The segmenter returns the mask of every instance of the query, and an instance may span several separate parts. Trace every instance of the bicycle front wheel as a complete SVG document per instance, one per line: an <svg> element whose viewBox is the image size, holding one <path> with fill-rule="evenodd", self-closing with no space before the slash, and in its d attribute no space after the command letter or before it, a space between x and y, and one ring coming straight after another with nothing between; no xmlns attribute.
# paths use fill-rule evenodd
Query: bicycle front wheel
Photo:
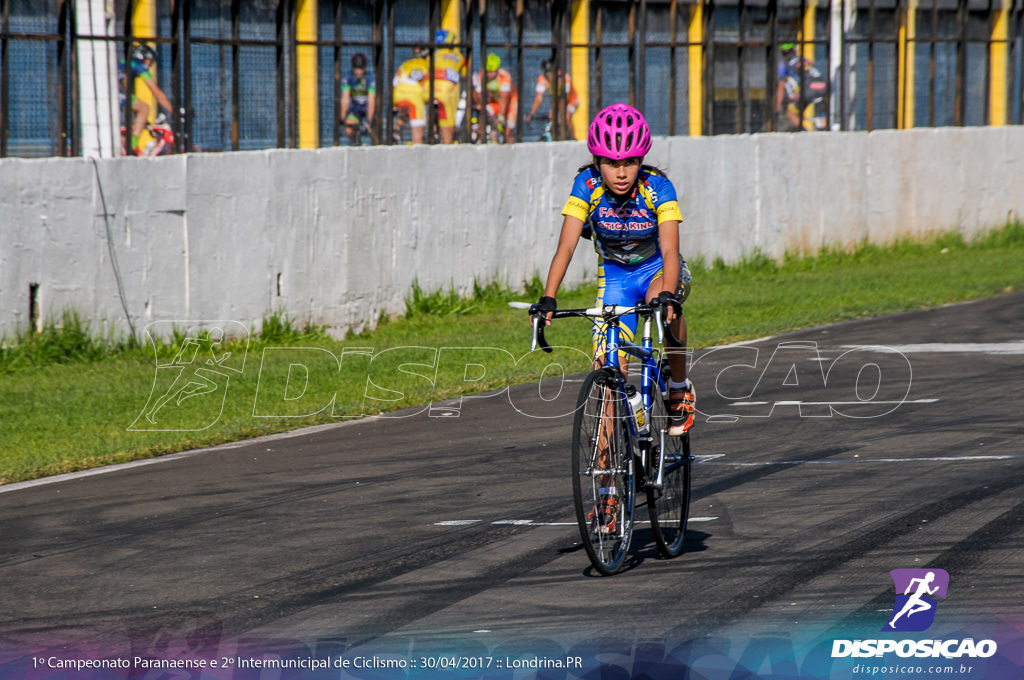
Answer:
<svg viewBox="0 0 1024 680"><path fill-rule="evenodd" d="M603 575L613 575L622 568L628 552L633 530L633 511L635 499L632 456L630 452L621 393L617 378L608 369L598 369L587 376L580 393L575 414L572 447L572 466L574 501L577 519L583 545L594 568Z"/></svg>
<svg viewBox="0 0 1024 680"><path fill-rule="evenodd" d="M669 558L677 557L683 550L690 503L692 458L690 454L689 432L679 436L670 436L664 431L667 426L667 412L662 395L655 390L652 401L652 427L654 431L654 443L649 482L647 489L648 510L650 517L654 539L662 556ZM663 459L661 475L662 481L660 487L655 484L658 473L659 459Z"/></svg>

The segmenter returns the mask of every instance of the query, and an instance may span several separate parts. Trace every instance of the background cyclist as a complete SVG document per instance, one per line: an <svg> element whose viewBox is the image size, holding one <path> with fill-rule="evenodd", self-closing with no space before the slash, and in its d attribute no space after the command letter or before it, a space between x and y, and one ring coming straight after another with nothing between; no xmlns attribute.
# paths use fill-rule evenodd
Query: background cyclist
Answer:
<svg viewBox="0 0 1024 680"><path fill-rule="evenodd" d="M580 168L563 211L561 232L538 307L551 322L551 313L557 310L556 296L580 237L592 238L598 255L598 305L633 305L639 298L648 301L658 298L667 306L666 317L675 336L686 346L686 325L681 306L690 291L690 272L679 252L679 224L682 220L673 183L658 169L642 163L651 146L651 131L641 112L632 107L618 102L600 111L590 126L587 143L593 161ZM694 420L695 390L687 378L685 350L667 351L671 369L668 434L678 436L691 428ZM632 341L636 331L636 316L622 318L623 334ZM595 329L595 356L602 354L603 329Z"/></svg>
<svg viewBox="0 0 1024 680"><path fill-rule="evenodd" d="M393 81L393 101L397 114L394 121L396 138L400 140L402 128L407 121L411 131L411 140L413 144L422 144L424 140L424 131L426 123L426 115L425 108L428 95L426 78L429 71L429 48L420 46L413 49L413 57L400 65L395 74Z"/></svg>
<svg viewBox="0 0 1024 680"><path fill-rule="evenodd" d="M457 41L457 35L452 31L441 29L435 33L435 44L445 46L435 51L433 78L434 98L438 105L437 119L439 133L443 144L453 144L461 90L461 80L465 73L465 59L459 50L453 47Z"/></svg>
<svg viewBox="0 0 1024 680"><path fill-rule="evenodd" d="M787 131L824 129L825 120L823 116L813 116L813 107L824 100L828 90L828 82L813 62L799 54L795 43L781 43L780 48L782 59L778 65L776 97L776 112Z"/></svg>
<svg viewBox="0 0 1024 680"><path fill-rule="evenodd" d="M518 93L511 74L501 67L500 57L494 53L489 53L486 58L485 68L486 98L485 114L491 125L491 142L499 142L499 134L504 135L504 141L510 144L514 142L518 105ZM473 81L474 103L476 108L481 108L481 97L480 74L474 72Z"/></svg>
<svg viewBox="0 0 1024 680"><path fill-rule="evenodd" d="M376 105L375 78L367 73L368 59L364 53L356 53L351 58L351 72L342 84L341 93L341 119L344 125L350 144L358 145L361 140L362 131L364 127L369 131L372 123Z"/></svg>
<svg viewBox="0 0 1024 680"><path fill-rule="evenodd" d="M555 68L553 59L546 59L541 64L541 73L538 77L535 90L535 95L530 111L525 117L525 122L529 124L543 103L545 95L552 91L552 84L555 80ZM562 123L566 138L570 139L574 138L573 131L572 117L577 109L579 102L578 94L572 83L571 77L567 72L564 76L564 89L562 93ZM555 106L555 99L552 92L551 119L553 123L556 117Z"/></svg>
<svg viewBox="0 0 1024 680"><path fill-rule="evenodd" d="M145 84L153 95L157 104L169 113L172 111L172 104L167 96L157 83L151 70L156 58L155 50L146 43L135 43L130 55L131 69L131 76L135 81L133 87L132 101L133 120L131 129L130 152L136 155L141 155L145 154L144 141L140 137L145 127L151 111L149 104L134 94L140 82ZM122 111L124 106L124 100L123 77L119 77Z"/></svg>

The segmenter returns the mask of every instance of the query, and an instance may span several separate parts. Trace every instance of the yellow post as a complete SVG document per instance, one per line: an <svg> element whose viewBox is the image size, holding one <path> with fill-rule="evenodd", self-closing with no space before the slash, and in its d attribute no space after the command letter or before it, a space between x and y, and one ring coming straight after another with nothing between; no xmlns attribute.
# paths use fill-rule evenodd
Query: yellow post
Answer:
<svg viewBox="0 0 1024 680"><path fill-rule="evenodd" d="M898 51L898 71L897 110L898 114L897 127L901 129L909 129L914 127L915 54L916 23L918 0L908 0L906 15L902 17L899 30Z"/></svg>
<svg viewBox="0 0 1024 680"><path fill-rule="evenodd" d="M460 6L461 4L459 0L443 0L442 5L441 28L447 30L452 31L459 36L460 43L464 37L461 34L461 23Z"/></svg>
<svg viewBox="0 0 1024 680"><path fill-rule="evenodd" d="M134 6L132 16L132 28L136 42L147 42L157 36L157 15L156 0L139 0ZM152 123L159 111L155 97L149 89L140 78L136 78L133 84L134 96L149 106L148 122ZM144 148L153 139L145 129L141 132L137 142L138 146ZM157 65L155 62L150 69L154 79L157 79ZM126 126L130 136L132 121L128 120ZM131 72L130 63L126 68L126 72ZM156 44L150 43L154 48Z"/></svg>
<svg viewBox="0 0 1024 680"><path fill-rule="evenodd" d="M1008 27L1011 0L1001 0L995 13L991 36L990 53L990 64L989 125L996 126L1005 126L1008 120L1007 101L1007 80L1009 57Z"/></svg>
<svg viewBox="0 0 1024 680"><path fill-rule="evenodd" d="M317 41L317 19L318 5L317 0L300 0L297 8L296 25L296 61L298 92L297 108L299 140L299 148L307 149L319 147L318 59L317 54L317 47L311 43Z"/></svg>
<svg viewBox="0 0 1024 680"><path fill-rule="evenodd" d="M809 62L815 62L815 47L814 42L816 34L816 4L812 1L806 6L803 19L802 32L802 40L804 41L801 47L801 57ZM804 114L804 121L813 120L815 115L814 104L810 103L806 108ZM774 96L768 100L774 105Z"/></svg>
<svg viewBox="0 0 1024 680"><path fill-rule="evenodd" d="M699 0L692 6L688 31L688 38L690 45L688 50L689 74L689 136L701 136L703 129L703 107L704 97L703 76L704 64L703 45L704 33L703 0Z"/></svg>
<svg viewBox="0 0 1024 680"><path fill-rule="evenodd" d="M571 53L570 74L579 99L578 107L573 116L573 136L576 140L586 139L589 126L589 49L585 47L573 47ZM591 0L574 0L573 5L570 32L570 43L577 45L585 45L589 43L590 33L589 6Z"/></svg>

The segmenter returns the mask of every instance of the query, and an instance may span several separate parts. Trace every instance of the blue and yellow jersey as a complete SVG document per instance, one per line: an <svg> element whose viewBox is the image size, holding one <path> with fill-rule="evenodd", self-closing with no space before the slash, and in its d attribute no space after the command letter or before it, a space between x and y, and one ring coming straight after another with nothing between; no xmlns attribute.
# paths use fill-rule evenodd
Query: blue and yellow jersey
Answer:
<svg viewBox="0 0 1024 680"><path fill-rule="evenodd" d="M627 264L636 264L659 254L658 226L665 221L682 221L674 186L667 177L644 168L640 169L635 187L628 197L621 200L605 187L600 172L591 165L577 175L569 198L562 211L563 215L579 218L592 235L597 252L605 260Z"/></svg>

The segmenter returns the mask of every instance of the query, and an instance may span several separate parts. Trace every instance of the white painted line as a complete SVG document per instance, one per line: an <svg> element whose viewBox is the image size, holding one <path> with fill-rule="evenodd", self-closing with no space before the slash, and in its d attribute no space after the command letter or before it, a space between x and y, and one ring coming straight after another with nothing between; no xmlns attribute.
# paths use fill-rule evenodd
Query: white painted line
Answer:
<svg viewBox="0 0 1024 680"><path fill-rule="evenodd" d="M901 404L922 404L935 403L940 400L936 398L923 398L912 400L882 400L860 401L815 401L793 400L782 400L774 402L764 401L746 401L726 402L730 406L760 406L772 404L779 406L806 405L864 405Z"/></svg>
<svg viewBox="0 0 1024 680"><path fill-rule="evenodd" d="M577 526L577 522L540 522L531 520L519 519L513 520L498 520L490 523L495 526L506 525L538 527L549 526ZM436 526L462 526L469 525L481 522L481 520L446 520L433 523ZM716 516L707 516L703 517L690 517L687 522L709 522L719 518ZM634 520L634 524L650 524L649 520Z"/></svg>
<svg viewBox="0 0 1024 680"><path fill-rule="evenodd" d="M817 460L803 461L799 460L777 461L739 462L734 460L728 461L707 463L711 465L751 467L781 465L818 465L876 463L902 463L925 462L983 462L1020 459L1024 459L1024 455L994 455L990 456L911 457L907 458L868 458Z"/></svg>
<svg viewBox="0 0 1024 680"><path fill-rule="evenodd" d="M843 348L898 352L903 353L968 353L1007 354L1011 355L1024 354L1024 341L1012 341L1014 342L990 343L929 343L894 345L844 345Z"/></svg>

